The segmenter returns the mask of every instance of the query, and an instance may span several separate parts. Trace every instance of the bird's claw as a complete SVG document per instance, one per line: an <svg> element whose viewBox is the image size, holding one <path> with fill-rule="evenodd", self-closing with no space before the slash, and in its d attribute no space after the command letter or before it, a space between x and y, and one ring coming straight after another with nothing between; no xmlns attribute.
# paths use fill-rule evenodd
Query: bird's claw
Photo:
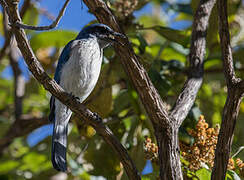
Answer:
<svg viewBox="0 0 244 180"><path fill-rule="evenodd" d="M76 96L71 93L68 94L70 95L72 99L76 99L76 100L80 101L80 98Z"/></svg>
<svg viewBox="0 0 244 180"><path fill-rule="evenodd" d="M102 119L97 113L93 112L93 116L95 117L96 122L101 123L102 123Z"/></svg>

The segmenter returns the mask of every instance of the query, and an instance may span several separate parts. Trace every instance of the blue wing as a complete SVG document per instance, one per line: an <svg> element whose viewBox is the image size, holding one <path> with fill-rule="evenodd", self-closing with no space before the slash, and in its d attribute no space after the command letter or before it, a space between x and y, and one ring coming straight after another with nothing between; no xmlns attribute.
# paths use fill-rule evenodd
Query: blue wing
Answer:
<svg viewBox="0 0 244 180"><path fill-rule="evenodd" d="M73 40L71 41L66 45L61 53L60 57L59 58L57 67L55 73L54 78L55 80L59 85L60 81L60 77L61 73L60 75L63 66L68 60L70 56L71 46L71 45L73 41Z"/></svg>
<svg viewBox="0 0 244 180"><path fill-rule="evenodd" d="M60 79L61 71L63 66L68 60L70 56L71 46L71 45L73 41L73 40L69 42L64 48L59 58L57 67L55 72L54 79L58 84L60 83ZM51 96L50 103L50 108L49 121L54 122L55 118L55 97L53 96Z"/></svg>

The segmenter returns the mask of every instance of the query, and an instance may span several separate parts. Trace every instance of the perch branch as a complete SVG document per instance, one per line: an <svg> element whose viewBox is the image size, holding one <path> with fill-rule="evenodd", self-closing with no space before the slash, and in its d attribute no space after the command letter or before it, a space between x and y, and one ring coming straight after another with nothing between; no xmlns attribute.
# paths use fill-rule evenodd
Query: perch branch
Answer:
<svg viewBox="0 0 244 180"><path fill-rule="evenodd" d="M171 116L171 119L158 93L149 78L145 70L139 62L131 47L130 43L128 41L124 42L125 46L123 47L115 46L115 50L120 58L125 70L130 78L134 86L138 93L148 115L154 126L155 134L159 145L160 163L160 175L161 179L182 179L179 154L178 141L178 131L179 125L184 119L191 107L195 99L196 93L200 86L202 81L201 77L203 73L202 66L203 57L205 49L203 48L205 44L204 36L205 37L204 32L198 32L201 30L201 26L204 26L203 30L205 30L207 26L210 13L215 1L213 0L202 0L200 3L199 17L205 16L202 19L203 22L199 22L195 33L195 39L200 38L203 44L198 52L192 52L192 58L190 59L191 65L191 73L185 86L183 91L177 101L174 111L177 113L176 120ZM115 19L115 18L106 5L103 0L83 0L90 10L97 18L100 22L108 25L116 31L123 33ZM178 116L183 109L187 111L183 113L183 118ZM187 101L189 105L185 106L183 102ZM194 89L190 86L194 86L197 90ZM195 51L196 47L192 50Z"/></svg>
<svg viewBox="0 0 244 180"><path fill-rule="evenodd" d="M125 70L130 78L141 99L142 102L151 120L155 126L159 124L169 124L168 113L166 110L165 106L162 101L159 94L153 85L146 71L140 63L137 57L134 52L130 43L127 39L123 41L124 46L119 46L115 45L115 51L120 58ZM103 23L109 26L118 32L123 33L123 30L119 26L114 16L111 12L103 0L83 0L92 13L96 16L99 22Z"/></svg>
<svg viewBox="0 0 244 180"><path fill-rule="evenodd" d="M118 156L124 167L129 179L134 180L139 180L140 178L139 174L133 162L129 156L126 150L109 129L103 124L99 122L97 116L88 109L77 100L68 93L63 90L56 82L56 81L50 78L46 73L37 59L32 50L29 43L25 33L23 29L14 26L13 31L19 48L29 68L33 75L44 87L47 90L64 104L66 105L82 119L86 121L89 124L94 127L98 134L102 136L106 143L108 143ZM3 6L8 13L9 18L11 23L20 22L21 20L18 11L18 3L11 0L6 1L7 7ZM3 0L0 0L1 4L2 4Z"/></svg>

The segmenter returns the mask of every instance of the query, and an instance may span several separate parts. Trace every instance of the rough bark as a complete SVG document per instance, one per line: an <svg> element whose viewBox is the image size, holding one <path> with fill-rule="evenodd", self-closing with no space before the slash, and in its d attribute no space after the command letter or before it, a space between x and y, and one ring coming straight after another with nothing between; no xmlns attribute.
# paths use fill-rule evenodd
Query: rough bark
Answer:
<svg viewBox="0 0 244 180"><path fill-rule="evenodd" d="M12 68L14 76L14 92L15 110L15 120L17 121L19 120L21 115L22 115L22 102L25 90L25 83L24 76L23 76L18 64L18 57L16 57L16 53L14 52L16 49L16 47L11 46L10 50L9 55L10 64Z"/></svg>
<svg viewBox="0 0 244 180"><path fill-rule="evenodd" d="M178 136L178 128L174 126L170 127L168 127L164 129L157 129L155 133L159 149L159 154L160 174L160 178L164 180L175 179L173 180L178 180L183 179L181 168L180 157L179 141Z"/></svg>
<svg viewBox="0 0 244 180"><path fill-rule="evenodd" d="M172 179L178 180L179 179L183 179L181 171L180 154L178 139L178 132L179 128L183 121L186 117L190 110L196 98L198 90L201 86L203 79L203 67L204 59L206 44L206 39L208 23L211 12L213 7L215 3L215 0L201 0L195 13L193 23L192 31L190 52L189 56L190 66L188 72L188 78L184 85L184 86L176 101L175 105L170 113L171 125L167 130L161 131L163 137L160 144L164 144L165 148L159 148L163 152L158 152L162 154L162 159L165 159L161 163L162 168L160 172L162 179ZM170 173L170 172L174 173L172 178L165 177L164 169ZM172 159L169 161L165 161L166 158ZM168 167L172 167L169 171ZM168 144L168 146L165 145Z"/></svg>
<svg viewBox="0 0 244 180"><path fill-rule="evenodd" d="M86 121L86 122L94 127L98 134L102 136L106 143L108 143L115 152L122 163L125 170L127 174L129 179L134 180L139 180L140 178L139 174L133 162L129 156L126 150L109 129L103 124L99 120L96 114L93 113L81 104L78 100L71 96L62 89L54 80L49 77L43 69L33 52L28 41L24 30L17 27L13 26L13 32L15 36L18 46L28 66L33 75L44 87L44 88L50 92L64 104L66 105L82 119ZM21 22L20 16L18 12L18 3L10 0L7 1L1 0L1 4L7 11L9 18L11 24L13 25L17 22Z"/></svg>
<svg viewBox="0 0 244 180"><path fill-rule="evenodd" d="M132 82L139 95L142 102L151 120L155 125L161 123L165 124L169 124L168 118L168 114L159 94L155 88L150 80L146 71L143 67L139 62L137 56L136 56L128 39L123 42L124 46L115 46L115 51L120 58L124 68ZM100 0L84 0L84 2L88 7L92 13L96 16L99 21L100 22L108 25L118 32L123 33L123 30L119 26L115 18L109 9L106 5L104 1Z"/></svg>
<svg viewBox="0 0 244 180"><path fill-rule="evenodd" d="M125 47L116 46L115 51L121 59L122 64L137 92L154 127L155 133L159 147L160 165L160 179L182 179L181 167L179 154L178 139L178 129L190 110L195 100L198 91L202 83L203 71L203 61L205 50L205 40L208 21L212 8L215 3L215 0L201 0L198 8L194 17L190 61L189 75L181 94L180 94L172 111L169 115L157 91L151 82L145 70L139 62L131 47L130 43L128 41L124 42ZM116 19L106 5L102 0L83 0L90 10L97 18L100 22L108 25L117 31L123 33L116 21Z"/></svg>
<svg viewBox="0 0 244 180"><path fill-rule="evenodd" d="M243 81L235 76L235 72L233 64L232 49L231 51L229 28L228 22L227 5L227 0L218 0L219 22L219 31L222 54L222 57L224 73L228 90L227 93L227 100L226 100L222 116L222 122L219 135L215 153L214 167L213 167L211 179L214 180L221 180L225 179L226 173L231 151L232 139L233 139L234 131L235 126L239 111L241 100L242 100L244 91L243 86Z"/></svg>
<svg viewBox="0 0 244 180"><path fill-rule="evenodd" d="M159 147L160 165L160 178L169 180L174 179L182 179L181 166L180 161L178 141L178 129L190 110L195 100L198 91L202 83L203 69L203 61L205 49L205 39L209 16L216 0L201 0L198 8L194 17L190 59L189 75L184 87L177 100L170 114L167 111L157 91L150 80L147 73L143 67L139 62L128 39L123 41L124 46L115 46L115 51L121 59L123 66L139 95L149 117L152 122ZM28 42L25 34L23 30L14 25L21 22L17 9L18 3L8 0L6 4L2 3L8 11L15 36L18 43L18 46L22 53L30 70L38 81L57 98L66 105L81 118L94 127L96 130L112 148L116 152L124 167L130 179L140 179L138 172L124 147L120 144L109 129L101 123L97 122L96 116L90 111L83 106L75 99L69 96L55 81L48 77L35 56ZM89 9L97 18L101 22L108 25L118 32L123 32L120 28L115 18L106 5L103 0L84 0ZM4 2L4 0L0 0L0 2Z"/></svg>
<svg viewBox="0 0 244 180"><path fill-rule="evenodd" d="M216 147L215 156L215 161L214 166L212 172L212 179L215 180L221 180L225 179L225 177L229 160L231 152L232 141L233 139L235 126L238 115L243 92L238 89L240 88L235 88L231 89L228 89L228 94L223 113L222 118L222 122L220 130L218 137L218 142Z"/></svg>
<svg viewBox="0 0 244 180"><path fill-rule="evenodd" d="M1 61L5 54L10 44L12 35L12 32L8 32L8 34L5 34L5 41L3 46L0 51L0 61ZM20 13L20 17L23 18L31 3L31 0L25 0L21 8Z"/></svg>

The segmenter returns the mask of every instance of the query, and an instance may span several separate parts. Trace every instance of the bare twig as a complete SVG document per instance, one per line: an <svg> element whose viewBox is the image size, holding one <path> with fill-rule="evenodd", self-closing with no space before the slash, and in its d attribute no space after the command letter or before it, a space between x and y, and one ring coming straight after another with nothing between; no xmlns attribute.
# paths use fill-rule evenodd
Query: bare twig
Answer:
<svg viewBox="0 0 244 180"><path fill-rule="evenodd" d="M243 87L244 81L236 77L233 65L233 60L231 47L230 42L230 38L228 21L227 6L227 0L218 0L219 22L219 32L221 44L222 55L223 67L228 91L227 92L227 99L224 108L222 116L222 121L219 135L218 136L218 140L216 148L215 155L214 165L211 178L213 180L220 180L225 179L225 177L230 156L232 143L236 121L238 116L240 105L243 95L244 91Z"/></svg>
<svg viewBox="0 0 244 180"><path fill-rule="evenodd" d="M94 127L98 134L102 136L102 137L111 147L115 152L122 163L128 176L132 180L139 180L140 178L139 174L133 162L129 156L126 150L113 134L108 127L98 121L97 115L93 113L68 93L67 93L52 79L48 76L40 64L33 52L31 48L25 33L23 29L13 27L13 32L16 38L17 43L20 50L29 68L33 75L44 87L47 90L64 104L66 105L82 119L86 121L89 124ZM18 11L18 3L12 1L12 0L7 1L7 7L8 7L7 11L11 22L20 22L21 20Z"/></svg>
<svg viewBox="0 0 244 180"><path fill-rule="evenodd" d="M3 46L1 50L0 51L0 61L2 60L4 56L6 51L9 46L11 39L12 33L10 30L7 35L6 33L5 36L5 41ZM23 18L26 12L30 5L31 0L25 0L21 8L20 15L21 18ZM4 7L8 6L7 5L5 1L1 0L0 0L0 4Z"/></svg>
<svg viewBox="0 0 244 180"><path fill-rule="evenodd" d="M55 28L58 24L65 11L66 8L70 0L66 0L66 1L63 6L59 13L58 17L56 19L51 25L47 26L36 26L26 25L20 22L21 21L16 21L14 25L15 26L19 27L20 28L26 29L39 31L48 30Z"/></svg>

